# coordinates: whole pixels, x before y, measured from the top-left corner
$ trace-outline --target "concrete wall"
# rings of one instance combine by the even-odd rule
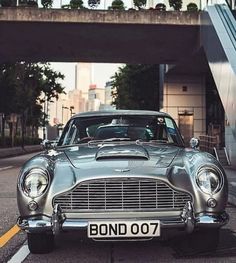
[[[205,91],[205,82],[204,77],[196,75],[191,76],[183,75],[167,75],[164,85],[163,110],[171,115],[175,120],[178,125],[179,115],[184,112],[193,113],[193,120],[194,136],[198,137],[200,135],[206,133],[206,114]]]

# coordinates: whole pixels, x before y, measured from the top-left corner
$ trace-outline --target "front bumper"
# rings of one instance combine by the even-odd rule
[[[66,230],[80,230],[87,229],[89,223],[89,219],[73,219],[65,218],[61,212],[59,207],[56,204],[52,217],[40,216],[33,217],[27,218],[19,217],[17,221],[17,225],[23,230],[30,233],[42,232],[51,231],[55,234],[57,234],[61,231]],[[184,208],[180,217],[164,218],[159,218],[161,225],[161,229],[181,229],[189,233],[193,232],[195,228],[203,227],[212,228],[220,228],[228,222],[229,218],[228,214],[225,212],[217,215],[211,214],[202,214],[194,218],[191,202],[187,202]],[[147,218],[147,220],[154,219],[158,219],[156,218]],[[135,220],[139,220],[136,217]],[[129,220],[129,218],[126,219]]]

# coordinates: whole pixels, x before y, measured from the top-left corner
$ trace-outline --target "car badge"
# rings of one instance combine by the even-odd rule
[[[125,169],[116,169],[113,171],[118,172],[129,172],[131,170],[127,168]]]

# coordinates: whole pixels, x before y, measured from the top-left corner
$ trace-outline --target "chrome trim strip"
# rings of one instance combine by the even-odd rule
[[[51,218],[46,217],[34,218],[23,219],[19,217],[17,221],[17,225],[23,230],[27,232],[38,232],[51,231],[55,234],[59,233],[60,230],[74,230],[87,229],[89,220],[87,219],[63,219],[63,222],[59,216],[55,224],[53,221],[53,217],[55,220],[55,215]],[[201,215],[195,218],[195,220],[192,216],[192,212],[189,205],[186,205],[187,213],[183,213],[182,217],[176,218],[160,218],[161,228],[165,229],[170,228],[185,228],[187,233],[191,233],[195,227],[209,227],[218,228],[224,225],[228,222],[229,218],[228,213],[224,212],[220,215]],[[137,220],[137,218],[133,218],[133,220]],[[128,220],[132,220],[130,217]],[[102,221],[106,219],[101,219]]]

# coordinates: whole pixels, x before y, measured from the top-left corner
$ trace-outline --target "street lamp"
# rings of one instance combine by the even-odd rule
[[[74,112],[73,114],[74,106],[70,106],[70,108],[69,108],[71,116],[74,114]]]

